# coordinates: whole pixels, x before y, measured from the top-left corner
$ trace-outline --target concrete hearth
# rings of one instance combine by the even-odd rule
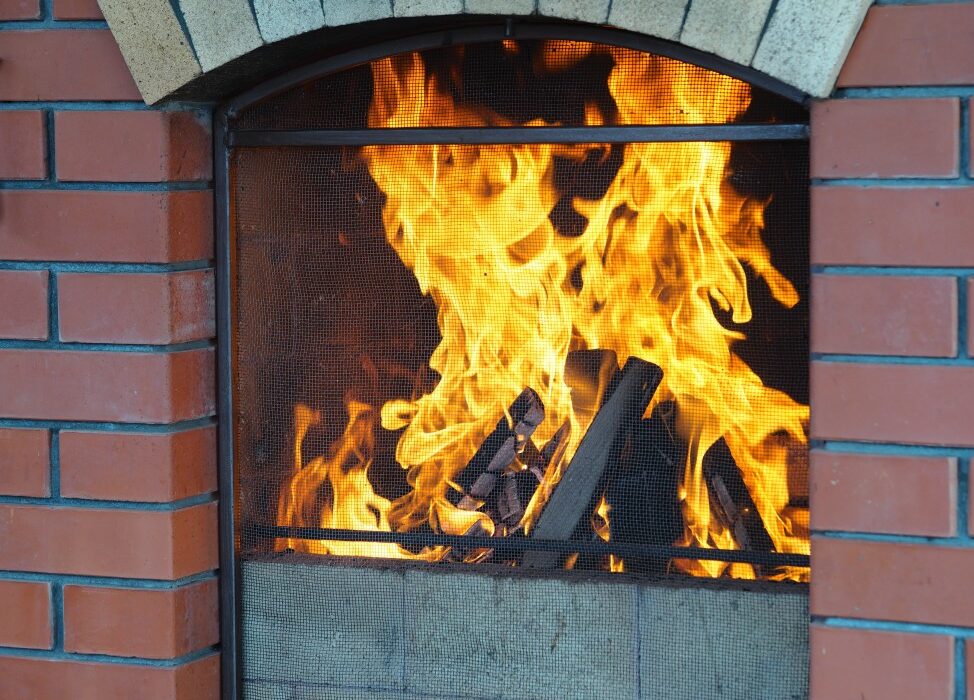
[[[542,577],[500,567],[469,569],[457,566],[402,566],[396,563],[283,555],[242,563],[244,688],[246,700],[290,700],[454,698],[491,699],[583,698],[688,700],[703,697],[782,700],[808,697],[808,614],[806,588],[800,585],[697,581],[643,581],[624,575],[591,574],[574,577]]]

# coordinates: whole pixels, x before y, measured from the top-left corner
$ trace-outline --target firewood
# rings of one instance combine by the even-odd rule
[[[710,493],[711,508],[734,535],[735,540],[740,548],[762,551],[774,551],[774,545],[764,525],[758,510],[725,441],[721,439],[710,448],[704,458],[703,471]]]
[[[708,480],[711,498],[712,508],[717,511],[719,517],[731,530],[738,545],[741,549],[751,549],[750,538],[742,514],[738,509],[720,474],[712,474]]]
[[[527,441],[544,418],[544,407],[538,393],[526,387],[509,408],[510,424],[507,415],[501,417],[492,433],[487,437],[463,470],[456,475],[456,482],[463,493],[449,492],[450,501],[457,505],[464,501],[464,509],[476,509],[468,507],[475,501],[483,501],[495,487],[497,475],[510,466]]]
[[[506,525],[509,532],[517,529],[518,524],[523,516],[528,503],[534,492],[540,486],[540,481],[535,473],[527,469],[506,474],[503,478],[502,485],[498,490],[496,507],[498,520]]]
[[[678,492],[683,473],[687,449],[686,443],[676,432],[676,406],[671,402],[666,402],[656,407],[650,418],[641,420],[634,429],[622,450],[618,462],[611,466],[607,477],[606,498],[611,507],[609,520],[611,541],[661,546],[670,546],[683,532],[683,521]],[[626,570],[655,576],[666,574],[670,559],[660,557],[626,557]]]
[[[633,357],[628,361],[612,394],[597,413],[573,457],[544,507],[531,534],[532,538],[543,539],[568,540],[582,519],[591,512],[591,503],[602,478],[617,439],[639,421],[644,410],[662,378],[662,372],[658,366]],[[558,552],[526,551],[522,560],[522,566],[537,568],[556,567],[564,556]]]
[[[547,473],[549,468],[556,466],[561,460],[568,445],[571,429],[570,423],[566,421],[556,432],[550,440],[545,445],[540,452],[539,460],[533,465],[529,464],[529,468],[535,471],[541,480]]]

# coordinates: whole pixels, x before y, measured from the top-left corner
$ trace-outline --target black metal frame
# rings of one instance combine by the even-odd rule
[[[581,25],[538,23],[508,18],[501,23],[422,34],[359,48],[297,68],[242,93],[216,111],[214,130],[214,173],[216,201],[216,243],[219,415],[220,551],[221,582],[222,696],[229,700],[240,698],[239,570],[235,552],[234,383],[236,344],[234,329],[234,232],[232,227],[230,153],[235,147],[330,146],[389,144],[618,143],[698,141],[763,141],[808,140],[808,124],[754,124],[573,127],[271,130],[233,129],[232,120],[243,110],[305,82],[388,55],[452,45],[511,39],[563,39],[608,44],[666,56],[731,76],[804,105],[809,98],[805,93],[755,70],[688,47],[631,32]],[[248,524],[245,532],[256,536],[399,543],[405,545],[461,545],[510,552],[537,550],[667,558],[716,560],[776,566],[809,567],[810,558],[806,555],[588,541],[584,542],[377,532],[311,528],[295,528]]]

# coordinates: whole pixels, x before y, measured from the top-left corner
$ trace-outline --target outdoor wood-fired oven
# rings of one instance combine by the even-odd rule
[[[224,601],[227,684],[243,698],[801,698],[807,695],[808,179],[807,118],[799,93],[768,78],[677,45],[609,30],[511,22],[402,39],[328,58],[246,93],[221,112],[221,355],[226,426],[221,467],[235,497],[223,499],[224,576],[237,577]]]

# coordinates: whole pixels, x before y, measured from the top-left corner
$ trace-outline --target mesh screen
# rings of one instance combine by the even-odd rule
[[[235,293],[235,462],[238,550],[242,561],[243,697],[264,700],[335,698],[806,698],[807,602],[808,569],[776,558],[808,553],[808,144],[784,142],[237,148],[230,157]],[[652,56],[563,41],[447,48],[347,71],[258,105],[240,119],[249,128],[518,125],[538,118],[553,123],[710,123],[777,119],[792,110],[732,79]],[[737,552],[709,559],[702,550]]]
[[[571,538],[799,552],[790,537],[807,538],[806,456],[800,432],[807,410],[807,202],[805,188],[805,143],[736,144],[730,151],[721,211],[700,210],[699,189],[675,190],[652,200],[664,210],[634,211],[641,180],[617,203],[627,153],[647,148],[646,161],[678,167],[699,144],[564,147],[540,182],[551,191],[543,202],[522,191],[511,206],[546,208],[523,228],[506,207],[463,200],[465,193],[481,196],[484,184],[473,179],[463,188],[446,171],[508,151],[523,159],[548,147],[461,147],[409,146],[238,150],[235,154],[238,340],[237,352],[238,468],[241,481],[241,518],[249,524],[526,537],[529,521],[501,513],[529,507],[541,480],[558,467],[542,454],[567,422],[571,434],[560,452],[565,473],[595,415],[609,404],[623,376],[626,352],[661,366],[665,377],[654,395],[627,424],[608,433],[611,455]],[[347,544],[257,539],[249,546],[303,551],[481,561],[483,549],[453,552],[440,547]],[[457,187],[444,206],[431,206],[431,192],[420,187],[386,196],[369,172],[385,166],[411,188],[438,151],[441,185]],[[486,469],[523,411],[523,389],[533,389],[545,417],[502,466]],[[632,556],[622,564],[603,556],[577,556],[571,566],[661,573],[675,569],[671,560]],[[688,521],[687,488],[697,488],[706,500]],[[786,532],[771,532],[769,509],[792,524]],[[709,572],[750,576],[749,568],[714,566]],[[493,484],[473,487],[483,474],[497,474]],[[407,234],[394,210],[418,227]],[[784,573],[774,567],[755,572],[766,577]],[[746,416],[735,395],[747,392]],[[518,561],[499,552],[489,560]],[[762,224],[749,239],[743,228]]]
[[[608,83],[613,70],[635,78],[624,89],[633,100],[660,106],[653,123],[683,125],[709,123],[805,122],[808,117],[799,105],[734,79],[669,58],[626,49],[585,42],[528,40],[515,42],[489,42],[431,49],[412,55],[420,57],[428,73],[457,104],[490,115],[493,126],[540,123],[576,126],[586,125],[586,105],[597,108],[606,124],[639,124],[643,121],[619,108]],[[247,109],[238,116],[234,126],[243,129],[284,129],[367,128],[368,112],[377,80],[371,65],[365,64],[303,84]],[[756,98],[746,111],[729,118],[715,116],[698,107],[717,104],[738,93],[751,90]],[[449,126],[458,124],[437,123],[426,126]],[[389,78],[378,76],[379,83]]]

